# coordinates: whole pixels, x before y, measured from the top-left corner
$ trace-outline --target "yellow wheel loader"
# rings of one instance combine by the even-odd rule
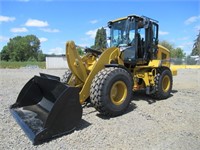
[[[82,116],[82,106],[86,101],[90,101],[94,108],[104,115],[112,117],[122,115],[128,107],[132,99],[132,91],[145,90],[146,94],[158,100],[169,98],[172,88],[172,76],[177,74],[177,70],[170,70],[170,51],[158,44],[158,22],[145,16],[130,15],[107,23],[110,30],[110,47],[102,52],[90,48],[86,48],[84,57],[80,57],[77,51],[77,47],[73,41],[66,42],[66,55],[69,68],[64,75],[62,80],[58,77],[46,74],[40,74],[40,76],[35,76],[24,86],[19,95],[15,104],[11,105],[10,110],[12,114],[19,124],[24,130],[30,139],[36,144],[57,136],[71,132],[77,127]]]

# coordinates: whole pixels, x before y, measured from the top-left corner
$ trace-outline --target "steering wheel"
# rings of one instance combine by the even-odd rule
[[[89,52],[95,55],[96,56],[97,55],[101,55],[102,53],[102,52],[94,49],[88,48],[86,48],[85,51],[86,52],[88,53]]]

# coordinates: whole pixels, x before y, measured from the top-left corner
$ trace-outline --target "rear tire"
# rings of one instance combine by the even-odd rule
[[[156,91],[151,96],[155,99],[161,100],[164,99],[168,98],[170,95],[172,88],[173,81],[172,80],[172,75],[171,71],[167,68],[161,68],[156,71],[158,72],[154,79]]]
[[[61,80],[62,83],[67,84],[72,75],[72,73],[70,69],[67,69],[64,74],[62,79]]]
[[[110,67],[102,70],[96,75],[92,82],[90,92],[90,96],[91,102],[94,106],[96,110],[100,112],[102,114],[111,117],[117,116],[123,114],[128,107],[130,103],[132,95],[132,89],[133,81],[131,75],[125,70],[121,68]]]

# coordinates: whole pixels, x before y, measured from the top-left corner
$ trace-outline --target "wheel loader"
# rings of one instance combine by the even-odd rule
[[[27,82],[20,92],[16,101],[10,108],[11,113],[28,136],[33,142],[33,144],[37,144],[52,138],[58,136],[72,132],[76,128],[80,121],[82,116],[82,105],[89,101],[100,114],[112,117],[118,116],[123,114],[129,106],[135,91],[144,90],[146,94],[157,100],[166,99],[170,96],[173,82],[171,76],[176,75],[177,71],[170,69],[170,51],[164,47],[158,44],[158,38],[159,26],[157,21],[148,17],[135,15],[129,16],[108,22],[108,27],[110,30],[110,47],[103,51],[103,52],[89,48],[85,48],[85,54],[81,58],[77,51],[77,45],[72,41],[66,42],[66,56],[69,68],[66,71],[62,80],[56,76],[41,73],[40,76],[35,76]]]

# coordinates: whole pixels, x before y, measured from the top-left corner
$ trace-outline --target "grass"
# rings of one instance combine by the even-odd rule
[[[23,67],[34,66],[38,66],[40,68],[45,68],[45,62],[11,62],[7,61],[9,62],[5,61],[0,61],[0,68],[8,68],[15,69]]]

